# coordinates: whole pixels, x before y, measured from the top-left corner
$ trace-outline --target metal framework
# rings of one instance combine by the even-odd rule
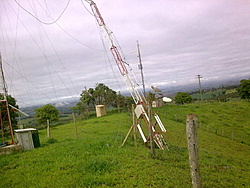
[[[127,69],[128,63],[124,62],[122,56],[121,56],[119,51],[115,44],[114,40],[113,39],[113,33],[108,29],[100,12],[98,8],[95,3],[91,0],[84,0],[89,3],[93,14],[98,24],[104,32],[103,32],[105,36],[108,40],[110,50],[118,68],[120,73],[123,77],[129,91],[136,105],[135,113],[137,117],[137,119],[143,119],[148,129],[150,129],[149,124],[149,120],[148,115],[144,109],[144,107],[146,107],[147,102],[144,95],[143,95],[138,91],[136,82],[131,71]],[[154,113],[155,120],[156,120],[152,128],[153,132],[153,137],[156,144],[160,149],[164,149],[164,145],[166,145],[166,142],[165,142],[161,133],[165,133],[166,131],[158,115]],[[149,141],[144,134],[140,124],[137,125],[137,126],[142,138],[145,143]],[[161,130],[162,131],[157,131],[156,129],[156,125],[158,125]]]
[[[8,136],[10,136],[11,140],[11,142],[7,144],[14,144],[14,139],[13,130],[12,128],[10,115],[9,106],[7,99],[7,92],[6,85],[3,72],[1,55],[0,53],[0,77],[1,85],[2,89],[3,99],[0,100],[0,124],[2,136],[2,144],[3,146],[6,145],[5,141],[5,137]]]

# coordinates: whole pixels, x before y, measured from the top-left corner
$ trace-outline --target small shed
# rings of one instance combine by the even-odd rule
[[[15,134],[18,142],[21,146],[24,151],[27,150],[31,150],[35,148],[40,146],[40,142],[38,132],[35,128],[29,128],[25,129],[19,129],[15,130]]]
[[[163,100],[161,99],[157,99],[153,101],[152,102],[152,106],[153,108],[162,107],[163,105]]]
[[[101,117],[106,115],[106,112],[105,105],[96,105],[96,113],[97,117]]]

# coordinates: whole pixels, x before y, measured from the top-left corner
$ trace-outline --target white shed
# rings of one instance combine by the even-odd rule
[[[19,129],[15,130],[15,134],[18,142],[21,146],[24,151],[26,150],[30,150],[34,149],[34,144],[32,136],[32,131],[36,131],[36,129],[32,128],[29,128],[25,129]]]

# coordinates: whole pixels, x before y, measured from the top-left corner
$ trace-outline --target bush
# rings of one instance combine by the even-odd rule
[[[178,92],[175,96],[175,98],[174,99],[176,104],[182,104],[183,105],[185,103],[191,103],[192,102],[192,98],[191,95],[190,95],[187,93],[182,92]]]

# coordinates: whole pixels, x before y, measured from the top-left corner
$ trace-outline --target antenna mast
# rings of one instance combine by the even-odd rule
[[[139,42],[137,41],[138,56],[139,60],[139,65],[138,66],[141,73],[142,82],[143,90],[144,97],[146,97],[145,87],[144,78],[143,72],[143,68],[141,60],[140,48],[139,47]]]

